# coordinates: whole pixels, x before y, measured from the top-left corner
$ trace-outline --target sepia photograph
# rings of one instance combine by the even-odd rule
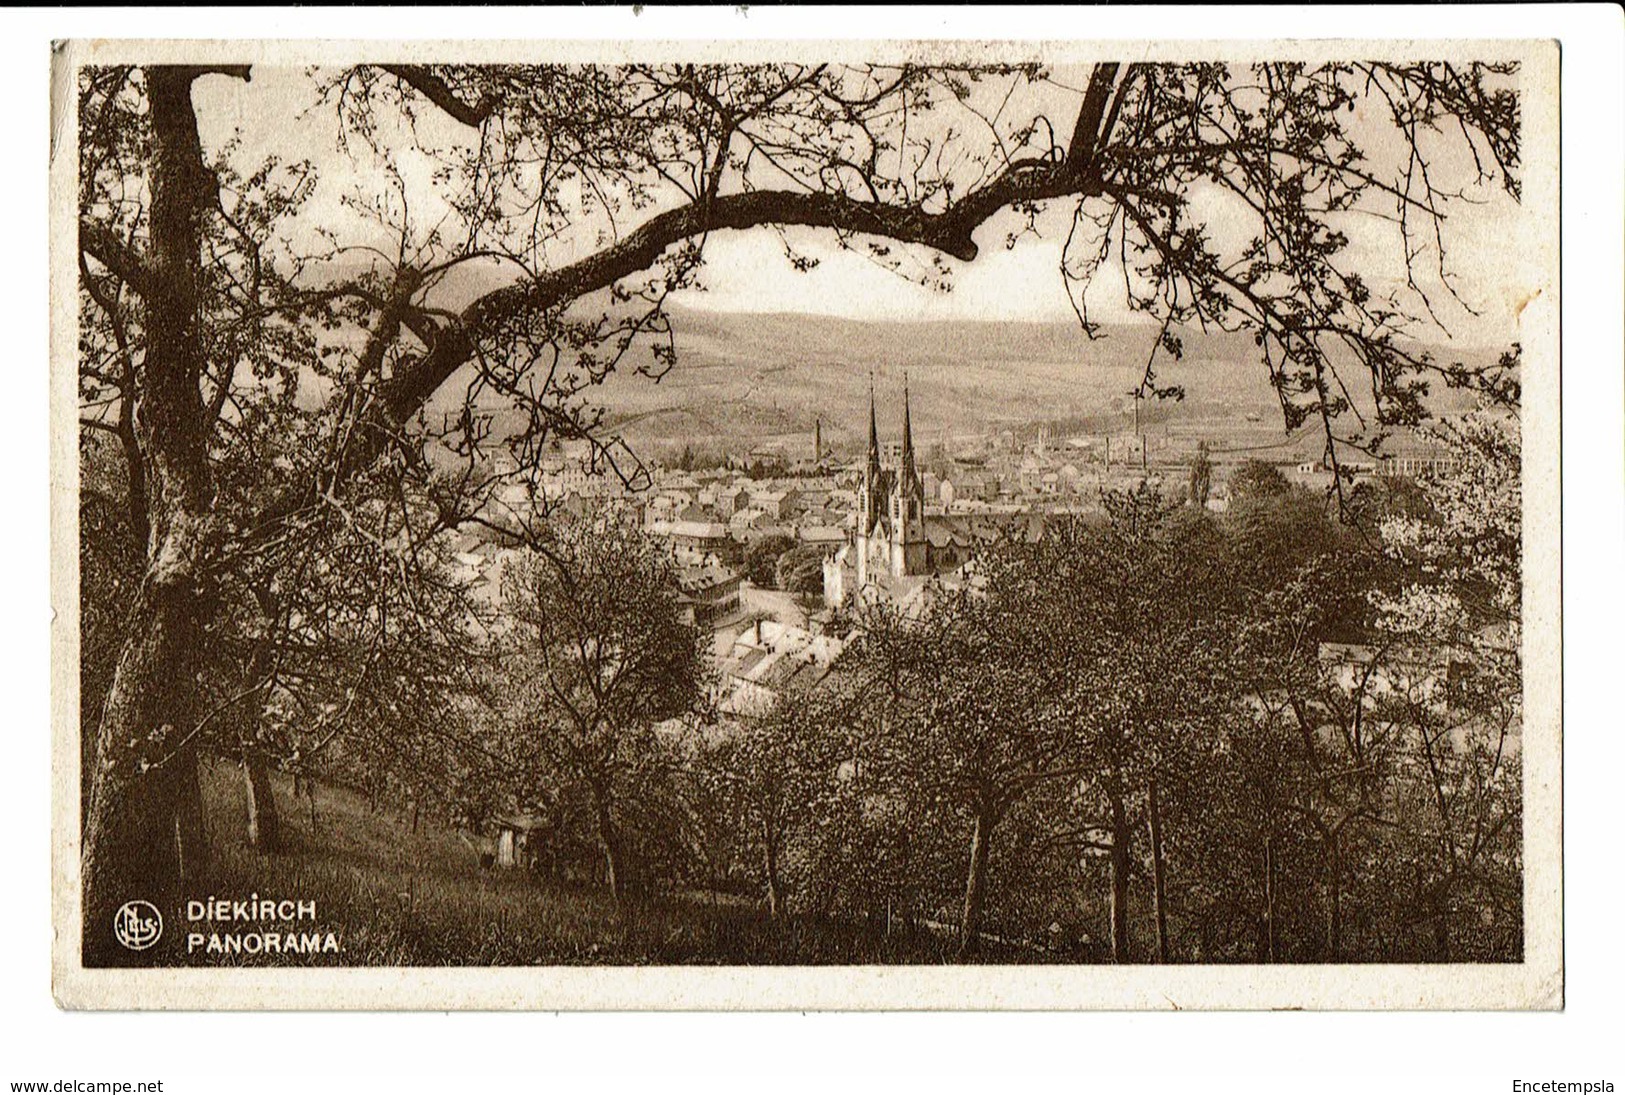
[[[63,42],[52,58],[55,996],[66,1007],[1562,1007],[1558,389],[1558,46],[1538,41],[920,42]]]

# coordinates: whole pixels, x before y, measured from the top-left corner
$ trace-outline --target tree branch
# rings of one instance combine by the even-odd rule
[[[128,245],[105,225],[91,218],[82,218],[79,223],[79,244],[81,251],[88,255],[141,296],[146,297],[151,289],[151,276],[146,257],[132,245]]]
[[[822,227],[926,246],[968,262],[980,252],[972,233],[1002,208],[1017,202],[1042,200],[1079,192],[1081,185],[1066,166],[1031,160],[1018,162],[988,185],[937,214],[912,206],[859,201],[842,194],[764,190],[722,195],[707,203],[693,203],[656,215],[622,241],[584,259],[524,283],[491,291],[464,310],[460,321],[440,334],[430,352],[398,374],[385,393],[386,407],[398,423],[409,417],[472,353],[476,338],[516,315],[556,307],[650,268],[666,249],[691,238],[718,230],[740,230],[768,225]]]
[[[496,104],[494,98],[486,97],[476,104],[468,104],[447,83],[425,66],[411,65],[382,65],[382,69],[391,74],[417,91],[455,120],[472,128],[479,128],[493,112]]]
[[[1092,166],[1096,150],[1108,135],[1101,131],[1101,123],[1111,98],[1118,67],[1117,63],[1096,64],[1091,74],[1080,113],[1069,143],[1066,161],[1075,176],[1081,178]]]

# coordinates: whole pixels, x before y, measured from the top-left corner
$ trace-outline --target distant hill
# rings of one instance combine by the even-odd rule
[[[1129,392],[1138,386],[1157,331],[1152,325],[1108,325],[1092,340],[1073,322],[879,322],[796,314],[738,314],[684,309],[672,312],[678,364],[657,383],[626,368],[590,394],[594,404],[605,407],[610,427],[649,451],[687,443],[737,450],[743,445],[777,442],[796,455],[810,454],[815,419],[821,419],[826,447],[848,452],[861,444],[865,429],[869,380],[873,373],[882,436],[895,435],[900,425],[904,373],[910,385],[917,442],[1045,422],[1098,432],[1128,429],[1134,411]],[[1278,406],[1250,335],[1183,330],[1184,359],[1176,363],[1158,353],[1157,384],[1183,386],[1186,400],[1143,404],[1142,420],[1151,424],[1173,420],[1191,428],[1253,422],[1253,430],[1283,435]]]

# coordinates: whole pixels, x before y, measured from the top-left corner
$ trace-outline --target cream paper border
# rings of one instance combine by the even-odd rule
[[[1330,39],[1232,42],[634,41],[592,42],[85,41],[56,44],[51,72],[51,442],[53,814],[53,994],[68,1009],[249,1010],[349,1009],[718,1010],[1000,1010],[1169,1009],[1549,1010],[1562,1008],[1561,585],[1559,222],[1559,53],[1556,41],[1425,41]],[[1529,299],[1522,313],[1524,494],[1524,962],[1509,965],[634,967],[85,970],[80,964],[77,447],[76,141],[72,74],[84,63],[342,64],[364,61],[592,61],[761,59],[1041,61],[1052,64],[1115,60],[1311,60],[1329,57],[1519,59],[1523,109],[1524,204],[1549,215],[1523,218],[1510,273]]]

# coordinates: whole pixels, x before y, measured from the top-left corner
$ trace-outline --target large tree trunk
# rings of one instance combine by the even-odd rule
[[[1108,793],[1112,832],[1110,858],[1112,887],[1110,909],[1112,956],[1115,963],[1130,962],[1129,900],[1130,878],[1130,837],[1126,810],[1121,795],[1114,790]]]
[[[966,881],[962,918],[959,954],[962,959],[974,956],[978,951],[985,899],[985,886],[993,821],[992,817],[985,814],[978,814],[973,827],[970,860]]]
[[[116,945],[112,931],[114,911],[130,900],[147,900],[165,911],[177,907],[181,880],[194,874],[202,854],[201,806],[194,744],[187,739],[194,715],[193,681],[200,629],[197,598],[190,591],[155,588],[149,575],[148,589],[142,593],[96,735],[96,757],[82,851],[84,897],[83,958],[87,965],[123,964],[136,956]]]
[[[81,855],[84,891],[83,956],[87,965],[119,964],[138,957],[114,943],[112,915],[125,902],[136,898],[176,910],[182,879],[196,872],[202,852],[202,810],[196,766],[196,682],[209,598],[207,567],[212,489],[206,455],[209,428],[200,388],[203,359],[198,300],[202,224],[216,202],[215,179],[204,166],[189,89],[199,70],[155,66],[145,71],[152,133],[149,252],[143,283],[147,347],[135,394],[133,417],[143,459],[149,511],[146,571],[99,725]],[[162,944],[138,955],[162,956]]]
[[[1149,824],[1152,852],[1154,914],[1157,944],[1158,962],[1165,964],[1169,961],[1169,945],[1166,910],[1166,873],[1163,851],[1163,839],[1157,778],[1152,777],[1149,783]]]

